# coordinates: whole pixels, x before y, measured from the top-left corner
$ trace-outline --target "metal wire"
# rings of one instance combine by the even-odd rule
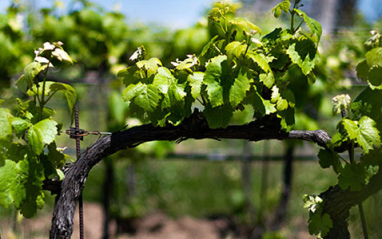
[[[84,232],[83,213],[83,204],[82,191],[79,197],[79,214],[80,232],[80,239],[84,239]],[[77,130],[81,129],[79,127],[79,112],[77,104],[75,107],[75,129]],[[81,138],[80,137],[76,137],[76,150],[77,160],[79,159],[80,155],[80,142]]]

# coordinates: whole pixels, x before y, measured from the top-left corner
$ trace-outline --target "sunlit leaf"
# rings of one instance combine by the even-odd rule
[[[349,136],[350,140],[355,140],[367,154],[374,146],[379,146],[381,143],[379,132],[376,128],[376,122],[367,116],[363,116],[358,122],[348,119],[343,119],[340,123],[344,128]]]
[[[5,165],[0,168],[0,205],[1,205],[7,208],[13,203],[15,204],[15,207],[19,208],[22,202],[26,197],[26,186],[25,184],[28,178],[28,164],[27,160],[23,160],[16,163],[16,162],[9,160],[5,160]]]
[[[229,43],[225,48],[226,51],[228,64],[232,64],[230,63],[234,60],[232,59],[238,58],[244,54],[247,48],[247,45],[237,41],[236,41]]]
[[[245,67],[241,67],[237,76],[234,80],[233,84],[229,90],[229,100],[233,108],[235,108],[238,104],[242,102],[242,101],[246,95],[246,93],[250,88],[250,73],[249,69]]]
[[[289,10],[291,5],[290,0],[285,0],[275,6],[271,11],[274,15],[275,18],[277,18],[281,15],[282,11],[286,13],[288,13]]]
[[[164,67],[159,67],[161,68],[158,68],[157,74],[156,74],[152,83],[152,85],[156,86],[159,91],[164,94],[167,94],[168,89],[171,83],[175,81],[175,77],[172,74],[170,70]]]
[[[288,54],[293,63],[297,64],[301,69],[304,75],[308,75],[313,69],[314,68],[317,61],[318,61],[318,57],[316,53],[315,52],[313,57],[311,54],[307,54],[303,60],[303,58],[296,49],[296,43],[291,44],[287,50],[287,52]]]
[[[204,73],[202,72],[195,72],[193,73],[188,75],[187,81],[188,81],[191,87],[191,94],[194,99],[196,99],[200,94],[203,81],[204,77]]]
[[[47,65],[43,65],[38,62],[33,62],[31,63],[25,67],[24,72],[24,74],[20,77],[16,83],[16,84],[21,91],[25,93],[26,93],[29,88],[32,87],[35,77],[41,72],[45,69],[46,69]]]
[[[378,48],[374,48],[366,53],[366,56],[365,54],[367,64],[370,68],[373,67],[382,67],[382,47],[376,47]]]
[[[2,108],[0,108],[0,140],[3,139],[8,139],[12,134],[12,118],[13,118],[8,109]]]
[[[22,137],[25,133],[25,132],[28,128],[32,126],[32,124],[26,120],[22,119],[18,117],[14,117],[12,121],[12,126],[16,135],[19,137]]]
[[[158,105],[161,98],[159,94],[158,90],[155,86],[151,85],[142,85],[141,89],[134,99],[134,103],[146,111],[151,112],[155,110]]]
[[[273,74],[271,72],[267,74],[265,74],[263,73],[259,75],[260,82],[262,82],[266,87],[271,88],[273,85],[275,81]]]
[[[224,74],[223,71],[223,67],[228,67],[222,65],[227,64],[227,58],[225,55],[221,55],[211,59],[211,61],[207,66],[207,67],[204,78],[204,83],[207,87],[207,93],[212,106],[212,107],[216,107],[222,105],[224,101],[223,96],[223,84],[222,79]]]
[[[73,64],[74,62],[74,61],[69,55],[67,52],[60,48],[55,48],[53,52],[52,51],[52,55],[56,57],[59,61],[65,61],[69,62]]]
[[[36,154],[40,154],[42,151],[45,145],[52,143],[54,141],[57,134],[58,133],[57,128],[57,122],[51,119],[45,119],[32,126],[28,131],[28,143],[31,147],[31,148]]]

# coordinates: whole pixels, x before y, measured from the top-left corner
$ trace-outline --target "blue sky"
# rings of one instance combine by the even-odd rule
[[[150,24],[167,25],[173,28],[182,28],[194,25],[203,15],[204,10],[211,6],[211,5],[214,0],[160,0],[162,1],[154,0],[93,0],[93,2],[107,10],[114,10],[115,8],[119,8],[121,12],[125,14],[129,21],[146,23]],[[38,7],[45,6],[52,6],[54,0],[24,0],[24,2],[34,2]],[[0,0],[0,12],[4,13],[6,7],[10,5],[11,0]],[[73,0],[61,0],[67,8],[71,1]]]
[[[93,2],[108,10],[119,8],[121,12],[125,14],[130,22],[140,22],[148,24],[153,24],[164,25],[173,28],[182,28],[190,26],[196,23],[203,15],[203,11],[210,6],[214,0],[93,0]],[[382,0],[359,0],[358,7],[368,20],[374,20],[381,17],[382,9]],[[47,6],[52,6],[54,0],[21,0],[25,2],[34,2],[38,7]],[[12,0],[0,0],[0,12],[4,14],[6,7],[10,4]],[[73,0],[61,0],[66,7]]]

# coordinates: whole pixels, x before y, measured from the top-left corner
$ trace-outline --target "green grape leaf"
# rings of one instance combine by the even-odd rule
[[[346,131],[348,135],[351,140],[356,140],[358,136],[359,135],[357,122],[354,121],[346,118],[345,118],[341,120],[340,123],[344,128]]]
[[[287,54],[288,54],[293,63],[297,64],[301,69],[303,74],[306,75],[307,75],[312,71],[315,66],[316,62],[318,61],[318,57],[317,54],[314,53],[314,57],[312,58],[311,54],[313,54],[311,52],[305,55],[304,61],[297,50],[296,52],[296,43],[292,43],[287,50]],[[300,43],[303,45],[304,45],[304,43]]]
[[[315,42],[318,43],[322,34],[322,29],[321,24],[312,18],[311,18],[304,12],[298,9],[294,9],[295,12],[301,17],[302,17],[309,28],[311,31],[313,33],[311,34],[316,36],[316,38]]]
[[[45,83],[45,89],[44,89],[43,88],[43,82],[39,82],[37,86],[37,84],[35,84],[27,91],[27,95],[30,96],[39,95],[41,96],[44,90],[44,95],[44,96],[48,96],[50,92],[50,86],[56,82],[48,81],[46,82]]]
[[[318,236],[318,238],[321,238],[327,235],[327,234],[333,226],[333,223],[329,215],[330,214],[325,213],[322,215],[319,213],[313,213],[310,215],[309,222],[309,226],[308,226],[310,235],[311,234],[314,234]]]
[[[19,89],[20,90],[24,93],[27,93],[28,89],[32,86],[33,82],[27,80],[29,80],[24,74],[20,76],[16,83],[16,84]]]
[[[369,72],[368,77],[368,83],[370,87],[370,88],[375,89],[382,90],[382,76],[381,78],[382,72],[382,67],[380,66],[375,66],[377,67],[372,67]]]
[[[28,131],[28,143],[31,147],[31,148],[36,154],[40,154],[43,151],[44,145],[52,143],[54,141],[57,134],[58,133],[57,128],[57,122],[51,119],[45,119],[32,126]]]
[[[245,19],[236,17],[237,18],[231,19],[233,20],[228,20],[228,26],[229,26],[228,30],[230,30],[225,34],[230,36],[232,40],[244,41],[249,38],[247,37],[256,33],[261,33],[261,29],[259,27]],[[227,22],[227,20],[223,20],[225,21],[220,21],[222,22]],[[223,24],[222,26],[224,27],[224,23]]]
[[[205,73],[204,79],[204,83],[206,86],[206,88],[209,100],[211,103],[212,107],[215,107],[220,106],[224,103],[223,92],[223,79],[226,75],[223,68],[228,68],[227,63],[227,56],[223,55],[221,55],[211,59],[211,61],[207,66]]]
[[[291,5],[290,0],[285,0],[281,2],[274,7],[271,11],[274,15],[275,18],[278,18],[282,13],[282,11],[286,13],[288,13],[289,10]]]
[[[175,69],[179,71],[184,70],[186,70],[192,72],[192,70],[191,68],[199,65],[200,63],[198,59],[195,55],[187,55],[187,58],[183,61],[181,61],[177,60],[176,62],[172,62],[173,65],[177,67]]]
[[[151,85],[142,85],[142,89],[140,90],[139,94],[137,94],[133,101],[134,103],[143,109],[148,112],[153,112],[157,107],[161,98],[162,98],[158,91],[158,90],[155,86]]]
[[[61,169],[56,169],[57,174],[59,181],[61,181],[65,178],[65,174],[64,173]]]
[[[43,166],[44,168],[44,172],[45,178],[50,179],[50,180],[58,176],[57,173],[56,169],[46,155],[42,155],[40,158],[40,162]]]
[[[382,47],[376,47],[367,52],[366,55],[365,54],[367,64],[370,68],[375,67],[382,67]]]
[[[365,111],[365,115],[370,117],[375,121],[380,123],[380,119],[382,110],[382,101],[380,100],[382,97],[382,91],[380,90],[374,90],[370,88],[372,87],[365,87],[365,89],[355,98],[354,102],[363,102],[361,103],[368,106],[366,108],[365,106],[366,113]],[[381,132],[382,128],[378,123],[377,126],[378,128]]]
[[[288,100],[283,98],[279,91],[279,89],[276,85],[272,87],[271,102],[276,104],[276,107],[278,111],[282,111],[287,109],[289,105]],[[291,107],[294,107],[294,97],[293,93],[289,90],[284,90],[284,95],[286,95],[291,102]]]
[[[31,147],[33,151],[37,154],[40,154],[43,150],[44,145],[42,142],[42,136],[40,132],[40,131],[32,129],[28,130],[28,143]]]
[[[358,144],[362,147],[366,154],[367,153],[374,147],[374,146],[379,147],[381,143],[381,141],[378,129],[376,129],[376,125],[375,121],[370,118],[366,116],[363,116],[359,121],[358,123],[359,127],[359,135],[357,139]]]
[[[141,93],[147,86],[148,85],[143,84],[139,82],[139,83],[135,85],[136,84],[131,84],[127,86],[128,87],[123,90],[123,99],[126,101],[130,101]]]
[[[281,122],[280,124],[282,128],[283,129],[287,132],[289,132],[293,127],[295,122],[294,115],[294,108],[288,107],[286,110],[280,111],[277,112],[279,117],[281,118]]]
[[[227,127],[233,115],[233,113],[234,109],[228,104],[223,105],[216,107],[211,107],[211,105],[207,104],[204,109],[203,113],[206,118],[207,121],[210,128],[223,128]]]
[[[186,97],[186,93],[184,92],[184,88],[174,82],[169,86],[168,93],[166,94],[162,103],[162,109],[169,108],[170,108],[174,105],[179,102],[184,102],[184,98]]]
[[[276,104],[276,108],[278,111],[282,111],[287,109],[288,108],[288,104],[287,100],[281,98],[281,99],[278,100]]]
[[[249,58],[249,59],[253,60],[254,63],[258,65],[261,69],[267,73],[272,73],[272,70],[268,63],[273,59],[267,57],[262,54],[260,54],[253,52],[248,52],[247,54]],[[272,76],[273,78],[273,73]]]
[[[263,99],[262,101],[265,111],[263,114],[264,115],[268,115],[272,113],[275,113],[277,110],[274,104],[269,101],[271,100],[265,100]]]
[[[265,74],[263,73],[259,75],[260,82],[262,82],[266,87],[270,89],[273,85],[275,81],[275,79],[272,73],[272,72],[267,73],[269,74]]]
[[[246,104],[250,104],[253,108],[255,112],[256,113],[260,114],[260,116],[268,115],[277,111],[274,104],[269,100],[265,100],[257,91],[258,90],[251,90],[251,93],[244,99],[243,103]]]
[[[20,90],[24,93],[26,93],[28,89],[28,88],[32,87],[35,77],[41,72],[46,69],[47,65],[45,64],[43,65],[38,62],[33,62],[31,63],[25,67],[24,72],[24,74],[20,77],[16,83],[16,84]]]
[[[357,64],[356,69],[357,77],[362,80],[367,81],[368,77],[369,70],[370,68],[367,63],[366,60],[365,60],[361,61],[361,62]]]
[[[162,93],[163,94],[167,94],[168,89],[171,83],[175,81],[175,77],[172,74],[170,70],[164,67],[159,67],[157,72],[152,83],[153,86],[157,87],[158,91]]]
[[[270,102],[272,101],[268,100],[265,100],[256,92],[253,97],[253,103],[251,104],[255,111],[256,112],[260,113],[261,116],[268,115],[277,111],[275,106],[276,105]]]
[[[154,77],[159,67],[162,66],[162,62],[157,58],[151,58],[148,60],[143,60],[136,63],[136,64],[139,69],[143,69],[146,73],[146,78],[149,78]]]
[[[261,29],[259,27],[247,20],[242,18],[236,18],[228,22],[233,25],[232,26],[231,32],[233,30],[237,30],[237,34],[243,34],[243,31],[245,31],[248,33],[245,35],[249,35],[254,31],[260,33],[261,33]]]
[[[373,177],[375,175],[379,172],[379,166],[377,165],[378,166],[369,165],[368,167],[367,165],[366,172],[366,178],[365,180],[367,185],[369,182],[371,177]]]
[[[123,83],[127,86],[129,86],[133,84],[137,84],[138,83],[146,77],[145,72],[143,69],[140,69],[135,65],[124,69],[120,70],[117,75],[118,78],[122,79]]]
[[[33,125],[29,122],[25,120],[18,117],[14,117],[12,121],[12,126],[17,137],[18,136],[20,138],[24,135],[26,130],[32,126]]]
[[[191,86],[191,94],[194,99],[195,99],[200,95],[202,84],[203,84],[204,74],[203,72],[193,72],[193,73],[188,75],[187,80],[188,81],[190,86]]]
[[[9,110],[4,108],[0,108],[0,140],[3,139],[9,139],[12,135],[12,120],[13,116],[10,114]]]
[[[228,64],[231,64],[234,59],[237,58],[238,58],[244,54],[247,48],[247,45],[237,41],[235,41],[230,43],[225,47],[225,51],[226,50]]]
[[[334,152],[328,149],[320,149],[319,154],[318,152],[319,163],[322,168],[328,168],[331,166],[332,166],[334,171],[338,174],[341,168],[341,164],[339,156],[337,152]]]
[[[250,89],[250,81],[249,76],[250,78],[250,73],[249,69],[245,67],[241,67],[239,71],[238,75],[234,80],[233,84],[231,87],[229,94],[229,99],[232,106],[234,108],[240,103],[241,103],[245,96],[247,91]]]
[[[10,159],[16,162],[23,160],[29,152],[28,150],[28,146],[22,143],[14,142],[13,142],[6,146],[7,148],[7,152],[5,156],[5,159]]]
[[[48,156],[47,154],[48,159],[52,164],[55,169],[60,168],[61,168],[65,165],[67,157],[62,152],[57,149],[57,146],[55,142],[52,142],[52,143],[48,145]]]
[[[49,86],[50,91],[54,93],[57,92],[58,92],[62,93],[65,97],[67,101],[68,107],[70,111],[71,115],[72,114],[77,100],[77,94],[74,88],[71,86],[67,84],[54,82],[54,83]]]
[[[16,163],[16,162],[9,160],[5,160],[5,165],[0,168],[0,206],[9,207],[13,202],[16,208],[20,208],[22,202],[26,197],[26,190],[25,185],[28,179],[28,160],[22,160]]]
[[[343,119],[340,123],[344,128],[349,136],[350,140],[355,140],[367,154],[374,146],[380,146],[381,142],[378,129],[376,128],[376,124],[374,120],[364,115],[358,122],[358,123],[349,119]]]
[[[53,56],[60,61],[66,61],[71,63],[72,64],[74,63],[74,59],[70,57],[68,53],[60,47],[56,47],[52,53]]]
[[[23,204],[20,210],[20,213],[26,218],[30,218],[34,217],[37,213],[37,210],[42,209],[45,203],[45,195],[43,191],[39,190],[31,190],[31,194],[27,201],[24,203]],[[38,187],[34,188],[37,189],[37,188]]]
[[[29,162],[28,174],[28,178],[25,184],[26,193],[26,197],[21,206],[20,211],[23,216],[27,218],[30,218],[36,215],[38,209],[42,209],[44,202],[45,195],[42,189],[43,181],[45,178],[44,172],[44,168],[42,164],[34,162]]]
[[[359,163],[357,164],[346,164],[342,171],[341,172],[338,177],[338,183],[341,188],[345,190],[349,188],[349,186],[351,191],[358,191],[362,189],[362,185],[364,185],[366,181],[366,171],[363,165]]]

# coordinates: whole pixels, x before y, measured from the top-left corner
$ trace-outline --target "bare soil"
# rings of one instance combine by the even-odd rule
[[[141,218],[131,219],[126,220],[112,221],[109,230],[110,239],[235,239],[262,238],[257,236],[259,231],[258,229],[252,230],[244,226],[235,224],[233,220],[227,217],[218,217],[206,219],[198,219],[187,216],[174,219],[169,217],[163,213],[158,211],[147,215]],[[18,224],[14,220],[0,221],[0,239],[45,239],[49,237],[49,232],[51,224],[51,213],[46,213],[33,219],[23,219]],[[101,204],[84,202],[84,230],[85,239],[102,239],[103,228],[102,221],[103,217]],[[285,234],[282,238],[291,238],[300,239],[313,238],[306,230],[306,223],[302,221],[297,223],[302,226],[301,230]],[[79,239],[78,209],[75,216],[75,224],[72,239]]]
[[[110,238],[119,239],[156,239],[160,238],[171,239],[208,239],[231,238],[244,238],[239,236],[240,232],[229,218],[197,219],[186,216],[177,219],[173,219],[160,212],[154,212],[141,218],[132,219],[116,222],[115,220],[110,223]],[[21,223],[15,225],[15,222],[1,222],[0,232],[3,239],[14,239],[18,238],[37,239],[43,239],[48,238],[51,221],[51,214],[45,214],[33,219],[23,219]],[[101,239],[103,226],[102,223],[102,210],[101,205],[94,203],[84,203],[84,234],[86,239]],[[75,216],[75,224],[72,239],[79,239],[78,209]]]

